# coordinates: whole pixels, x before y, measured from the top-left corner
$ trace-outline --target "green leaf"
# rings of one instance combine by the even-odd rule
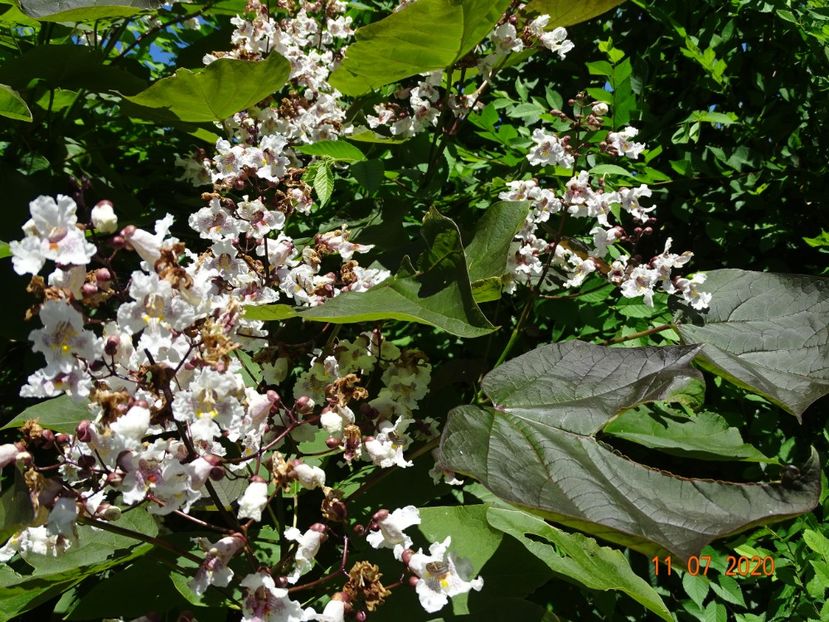
[[[726,113],[710,111],[693,111],[684,122],[686,123],[695,122],[704,122],[723,125],[725,126],[737,123],[739,123],[734,113],[726,114]]]
[[[78,423],[83,420],[89,418],[90,414],[87,408],[88,400],[75,400],[66,395],[62,395],[39,403],[27,408],[16,417],[9,422],[1,429],[20,428],[26,421],[34,419],[43,427],[58,432],[74,434]]]
[[[634,178],[636,176],[620,166],[611,164],[600,164],[590,169],[589,172],[592,176],[616,175]]]
[[[670,409],[648,411],[647,407],[641,407],[623,413],[604,427],[604,433],[668,453],[705,460],[715,460],[732,459],[752,462],[777,463],[776,459],[769,458],[753,446],[744,443],[738,428],[729,427],[725,419],[714,413],[705,410],[691,417]]]
[[[378,190],[382,185],[384,178],[385,167],[382,160],[368,160],[357,162],[352,165],[350,169],[351,175],[367,190],[371,192]]]
[[[264,61],[248,61],[232,59],[219,59],[198,72],[180,67],[173,76],[159,80],[143,91],[126,99],[141,106],[166,109],[182,121],[198,122],[221,121],[244,109],[251,107],[280,89],[287,81],[290,71],[290,63],[280,55],[272,53]]]
[[[673,620],[669,610],[654,589],[645,581],[634,573],[622,552],[618,550],[598,545],[596,541],[581,534],[564,532],[548,524],[540,518],[519,510],[493,507],[487,511],[487,519],[490,525],[514,537],[564,579],[598,590],[617,590],[623,592],[665,620]],[[538,538],[545,540],[551,544],[538,543]],[[528,535],[536,536],[532,540]]]
[[[361,95],[387,84],[422,73],[447,68],[466,54],[489,32],[509,5],[509,0],[417,0],[399,11],[355,31],[356,42],[347,47],[345,58],[330,76],[329,83],[346,95]]]
[[[407,260],[398,274],[366,292],[348,292],[331,299],[322,305],[300,312],[298,316],[311,321],[339,323],[371,322],[381,320],[411,321],[432,326],[461,337],[479,337],[495,330],[480,310],[473,298],[457,224],[431,209],[424,220],[423,235],[427,244],[427,251],[421,259],[421,270],[417,273]],[[263,319],[270,306],[248,308],[246,316],[255,319]],[[282,308],[277,313],[285,313]]]
[[[268,321],[281,321],[293,318],[298,316],[298,311],[289,305],[283,304],[269,304],[271,305],[249,306],[245,308],[245,317],[249,319]]]
[[[0,259],[2,259],[10,257],[12,253],[11,252],[9,244],[6,242],[0,241]]]
[[[455,554],[470,561],[475,573],[479,572],[496,551],[502,540],[502,533],[492,528],[487,521],[487,510],[491,507],[486,504],[428,507],[420,509],[421,522],[419,529],[429,542],[443,541],[448,535],[452,537],[451,551]]]
[[[4,84],[0,84],[0,116],[22,121],[31,122],[33,117],[29,108],[25,101],[17,92],[10,87]]]
[[[495,406],[491,407],[461,406],[451,411],[440,441],[440,463],[445,469],[476,478],[498,497],[556,521],[649,554],[668,552],[685,561],[709,542],[757,524],[783,519],[811,510],[817,503],[820,489],[818,460],[814,453],[796,481],[748,484],[682,477],[639,464],[600,443],[595,436],[620,411],[648,401],[671,401],[702,377],[689,363],[699,351],[699,346],[610,348],[574,341],[543,346],[502,365],[486,375],[481,386]]]
[[[335,161],[355,162],[365,160],[365,155],[355,146],[345,141],[340,140],[336,141],[321,141],[316,143],[305,145],[299,145],[294,147],[295,151],[308,155],[319,156],[325,156]]]
[[[717,582],[711,582],[710,586],[720,599],[746,608],[746,604],[741,589],[737,581],[732,577],[722,574],[717,578]]]
[[[691,599],[695,603],[701,608],[708,593],[710,588],[709,581],[706,577],[698,575],[693,575],[687,572],[682,576],[682,584],[686,593]]]
[[[803,540],[811,550],[820,555],[824,561],[829,562],[829,538],[819,532],[810,529],[806,529],[803,534]]]
[[[525,202],[500,202],[490,206],[476,225],[472,240],[465,248],[470,281],[472,281],[476,302],[483,302],[500,298],[500,278],[504,275],[513,239],[524,223],[529,210],[529,204]]]
[[[29,490],[24,481],[20,471],[15,468],[13,483],[5,488],[0,495],[0,542],[6,542],[10,536],[29,524],[34,515],[34,509],[31,500]]]
[[[705,368],[739,386],[762,395],[798,418],[812,402],[829,392],[829,278],[800,275],[788,275],[727,269],[711,271],[702,289],[712,294],[710,309],[702,316],[687,307],[675,327],[685,343],[704,344],[697,360]]]
[[[316,170],[313,180],[313,185],[321,206],[325,205],[329,200],[333,192],[334,184],[334,178],[331,166],[329,160],[322,160]]]
[[[123,17],[133,15],[143,10],[157,8],[162,4],[162,0],[20,0],[20,7],[24,13],[41,21],[60,22],[70,22],[91,21],[99,19]]]
[[[410,139],[401,137],[387,137],[364,127],[358,127],[349,137],[350,140],[354,141],[378,144],[401,144],[406,142]]]
[[[22,555],[26,562],[34,568],[33,576],[42,576],[94,567],[97,571],[125,561],[124,555],[116,555],[110,559],[118,550],[136,556],[147,552],[153,547],[134,538],[98,529],[88,525],[78,525],[78,541],[57,557],[32,553]],[[149,537],[158,535],[158,527],[153,516],[143,506],[122,514],[120,520],[113,522],[115,526],[134,531]]]
[[[41,79],[48,88],[84,89],[94,92],[116,91],[125,94],[133,94],[145,88],[146,84],[143,80],[128,72],[115,66],[104,64],[105,58],[96,50],[77,45],[40,45],[30,49],[21,55],[3,62],[0,66],[0,82],[17,89],[27,89],[33,79]]]
[[[532,0],[526,7],[525,12],[533,14],[546,14],[550,16],[549,29],[559,26],[568,26],[581,23],[608,11],[621,4],[624,0],[580,0],[576,2],[569,0]]]

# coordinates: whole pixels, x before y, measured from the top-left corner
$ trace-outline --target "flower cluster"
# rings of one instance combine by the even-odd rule
[[[499,196],[502,200],[530,202],[530,210],[524,225],[515,236],[515,253],[511,256],[506,284],[507,291],[514,291],[518,284],[536,286],[543,278],[566,288],[580,286],[591,273],[601,275],[619,288],[625,298],[642,297],[647,306],[653,306],[653,296],[656,289],[678,296],[699,311],[708,307],[712,295],[698,289],[705,282],[705,275],[698,274],[688,278],[673,275],[671,270],[684,267],[693,256],[689,250],[679,255],[670,252],[671,242],[669,237],[662,253],[645,262],[633,258],[618,245],[627,242],[637,243],[641,237],[652,233],[654,205],[643,205],[641,201],[653,195],[646,184],[610,190],[605,187],[604,179],[592,180],[588,171],[579,171],[567,183],[562,193],[544,187],[535,179],[511,181]],[[537,128],[532,135],[533,146],[526,158],[533,167],[550,165],[573,169],[577,160],[569,145],[569,139]],[[557,237],[549,241],[543,232],[553,215],[563,218],[588,219],[591,244],[585,245],[573,239]],[[636,159],[646,147],[631,140],[638,134],[635,128],[627,127],[618,132],[610,132],[602,146],[606,153]],[[603,102],[596,102],[590,108],[590,114],[585,121],[588,127],[596,127],[609,108]],[[633,231],[628,233],[620,224],[611,222],[614,213],[627,214],[635,223]]]

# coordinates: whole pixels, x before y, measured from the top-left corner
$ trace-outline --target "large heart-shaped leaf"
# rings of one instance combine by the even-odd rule
[[[381,20],[356,31],[356,41],[348,48],[344,59],[331,75],[329,82],[346,95],[361,95],[386,84],[425,72],[446,68],[469,52],[492,28],[509,5],[509,0],[418,0]]]
[[[390,320],[410,321],[432,326],[461,337],[479,337],[495,330],[478,307],[473,297],[459,230],[454,222],[431,209],[424,220],[423,233],[428,249],[420,261],[420,270],[416,271],[407,260],[396,276],[365,292],[346,292],[319,306],[298,313],[286,305],[269,305],[247,308],[246,316],[253,319],[279,320],[297,316],[307,320],[336,323],[351,323]]]
[[[142,92],[126,98],[136,104],[152,108],[162,108],[174,114],[181,121],[198,122],[221,121],[257,103],[281,88],[287,80],[290,72],[290,63],[280,55],[272,53],[263,61],[248,61],[232,59],[219,59],[202,70],[194,71],[184,68],[178,69],[173,76],[159,80]]]
[[[487,512],[487,520],[491,526],[516,538],[531,552],[546,563],[551,569],[565,579],[596,590],[616,590],[624,592],[665,620],[674,620],[669,611],[655,590],[632,570],[629,563],[621,551],[599,545],[592,539],[580,534],[564,532],[548,524],[540,518],[514,508],[490,507]],[[540,539],[547,540],[550,544],[537,541]],[[531,539],[528,534],[536,537]]]
[[[800,275],[762,273],[731,269],[708,271],[704,289],[713,295],[710,307],[701,320],[698,314],[686,309],[685,318],[677,322],[677,329],[684,342],[704,344],[698,360],[704,367],[738,385],[760,394],[799,418],[810,404],[829,392],[829,278]]]
[[[524,10],[529,13],[548,14],[551,18],[548,27],[567,26],[581,23],[608,11],[621,4],[625,0],[580,0],[576,2],[569,0],[532,0]]]
[[[713,540],[761,523],[777,520],[809,511],[817,502],[820,488],[817,456],[801,468],[800,477],[782,482],[746,484],[681,477],[637,463],[597,441],[596,435],[617,413],[643,402],[680,400],[689,387],[699,382],[700,373],[689,365],[700,346],[609,348],[576,341],[544,346],[499,366],[484,378],[483,388],[495,407],[462,406],[451,411],[441,441],[441,466],[475,478],[502,499],[562,523],[647,553],[670,552],[685,561]]]
[[[473,293],[477,302],[484,302],[498,299],[501,294],[501,278],[505,272],[510,249],[514,237],[525,221],[529,208],[528,202],[500,202],[490,206],[476,225],[472,240],[465,248],[468,265],[469,276],[473,286]]]

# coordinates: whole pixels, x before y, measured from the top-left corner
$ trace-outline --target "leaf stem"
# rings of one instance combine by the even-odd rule
[[[664,324],[659,326],[620,337],[615,338],[608,340],[602,344],[606,346],[636,339],[668,330],[673,328],[673,324]]]

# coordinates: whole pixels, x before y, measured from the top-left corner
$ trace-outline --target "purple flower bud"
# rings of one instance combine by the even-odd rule
[[[76,429],[76,437],[80,442],[87,443],[91,441],[93,437],[93,432],[91,426],[91,422],[88,420],[82,420],[78,425]]]

